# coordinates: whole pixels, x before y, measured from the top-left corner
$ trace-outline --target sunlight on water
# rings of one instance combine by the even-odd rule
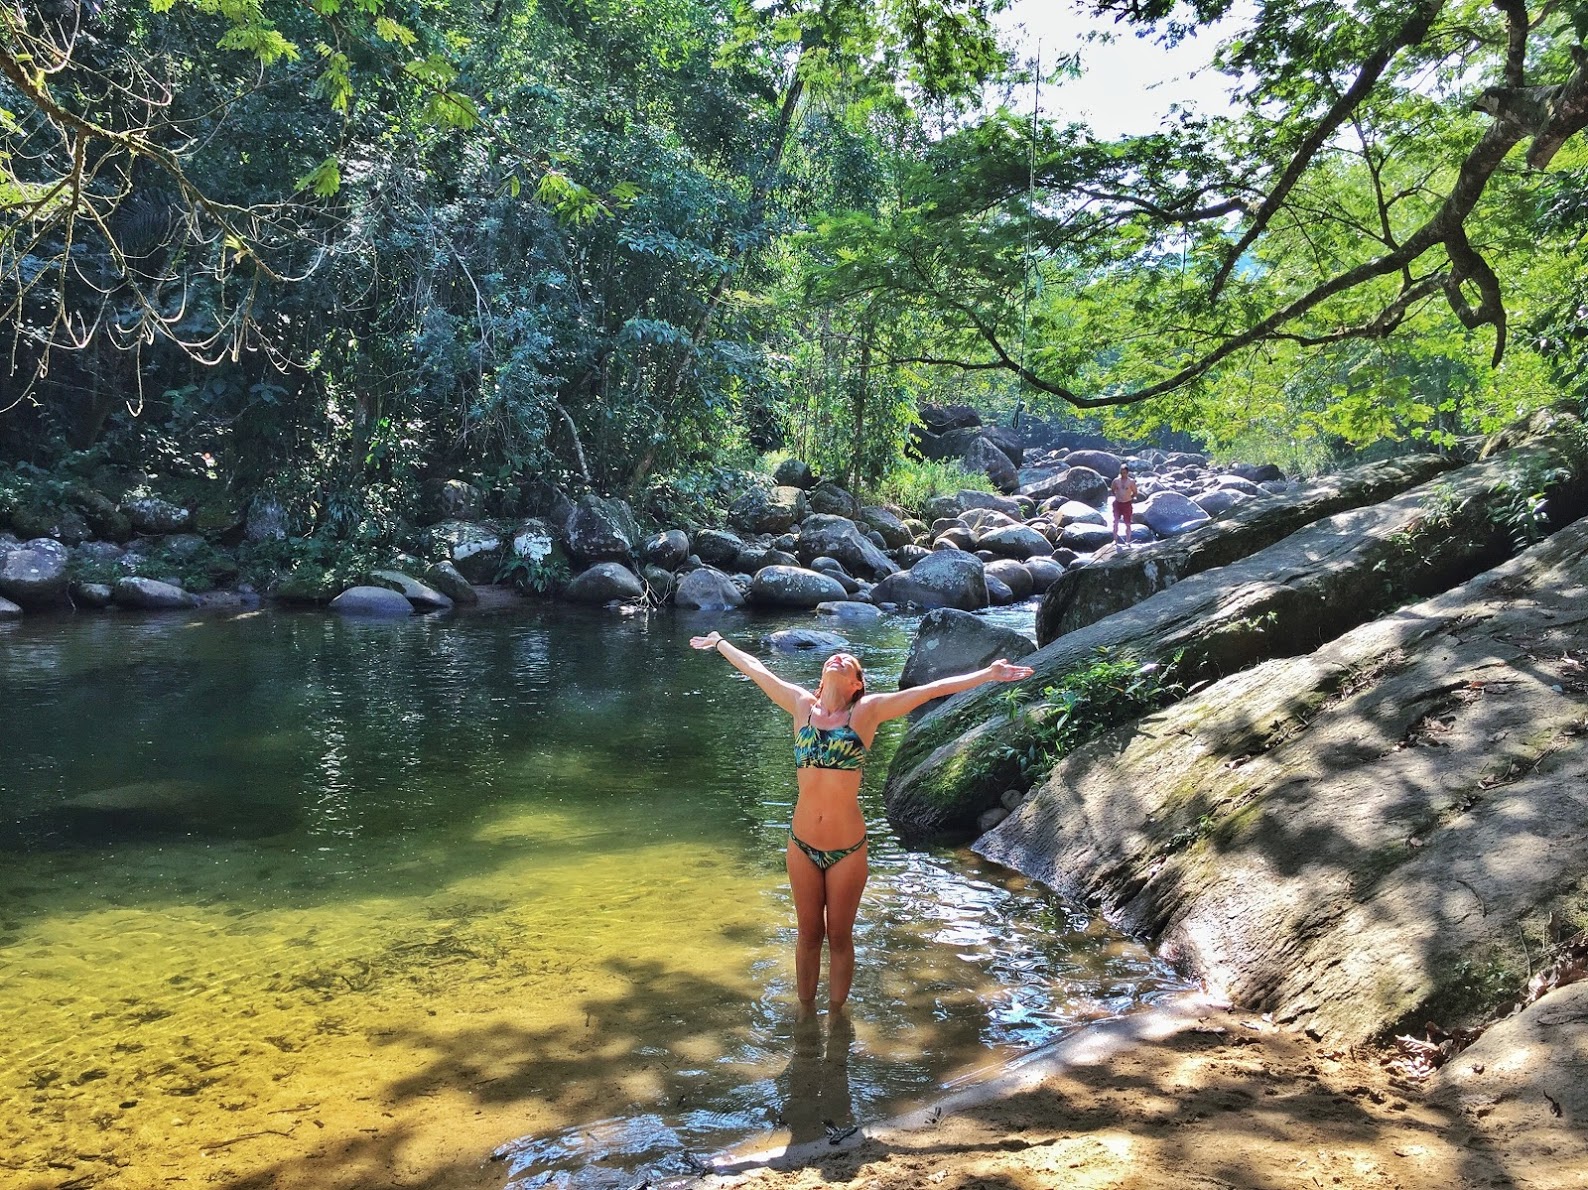
[[[428,1179],[434,1184],[602,1185],[601,1177],[681,1169],[686,1156],[756,1133],[814,1135],[829,1121],[871,1120],[1096,1016],[1125,1011],[1172,984],[1138,947],[965,854],[903,852],[880,819],[880,767],[867,777],[874,873],[862,908],[852,1034],[791,1016],[792,922],[780,855],[793,794],[786,720],[752,688],[683,643],[698,624],[553,614],[527,606],[515,615],[374,625],[312,615],[35,621],[0,632],[0,687],[13,692],[0,759],[0,1100],[0,1181],[9,1186],[211,1184],[329,1187]],[[855,635],[878,681],[897,675],[914,625],[903,621]],[[794,680],[814,681],[820,657],[775,661]],[[740,639],[783,623],[735,621]]]

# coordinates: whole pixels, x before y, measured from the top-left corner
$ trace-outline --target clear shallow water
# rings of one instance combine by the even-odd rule
[[[367,624],[319,614],[30,620],[0,631],[0,1103],[0,1182],[137,1186],[178,1178],[224,1184],[321,1185],[489,1165],[521,1186],[633,1184],[633,1170],[679,1168],[684,1158],[762,1131],[801,1138],[881,1117],[1089,1019],[1131,1009],[1176,984],[1138,945],[965,852],[904,852],[885,828],[879,791],[898,725],[885,732],[862,799],[873,824],[872,873],[858,924],[852,1034],[792,1018],[792,919],[781,858],[794,789],[787,718],[717,658],[688,650],[687,636],[718,625],[741,641],[809,619],[622,617],[524,605],[510,614]],[[916,621],[842,629],[883,686],[901,669]],[[770,659],[784,676],[814,684],[824,654]],[[1029,609],[1002,622],[1029,631]]]

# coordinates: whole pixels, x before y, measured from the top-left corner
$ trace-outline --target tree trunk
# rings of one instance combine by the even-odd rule
[[[1575,432],[1543,439],[1460,469],[1381,504],[1328,517],[1243,560],[1192,576],[1120,612],[1058,638],[1024,660],[1037,671],[1021,688],[1032,695],[1096,664],[1100,654],[1168,666],[1170,678],[1189,688],[1270,659],[1304,654],[1407,601],[1445,590],[1500,562],[1514,550],[1509,521],[1533,492],[1546,492],[1555,525],[1571,521],[1588,509],[1588,462],[1581,447],[1581,426],[1574,422]],[[998,805],[1005,790],[1029,788],[1043,773],[1031,756],[1042,748],[1044,703],[1011,710],[1005,688],[982,687],[956,696],[907,732],[890,766],[884,793],[889,819],[906,840],[973,834],[979,814]]]

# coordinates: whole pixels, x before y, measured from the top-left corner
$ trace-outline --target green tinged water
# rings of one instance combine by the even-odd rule
[[[863,799],[873,824],[872,875],[860,913],[853,1038],[832,1039],[792,1020],[792,911],[784,886],[783,845],[794,789],[788,719],[717,657],[688,650],[687,636],[718,625],[744,643],[798,620],[587,614],[526,604],[506,614],[375,623],[275,612],[193,618],[75,617],[0,627],[0,1102],[0,1182],[146,1186],[169,1180],[317,1185],[485,1167],[526,1185],[652,1168],[758,1133],[874,1119],[1091,1018],[1129,1009],[1172,984],[1139,947],[965,853],[906,853],[887,833],[879,793],[897,727],[882,736]],[[896,680],[916,621],[845,630],[879,686]],[[772,658],[785,677],[814,684],[824,654]]]

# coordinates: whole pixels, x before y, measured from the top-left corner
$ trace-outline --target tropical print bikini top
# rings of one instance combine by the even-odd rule
[[[794,752],[796,768],[816,768],[840,770],[860,770],[865,765],[869,750],[856,732],[847,723],[830,729],[816,728],[808,722],[796,730],[794,736]]]

